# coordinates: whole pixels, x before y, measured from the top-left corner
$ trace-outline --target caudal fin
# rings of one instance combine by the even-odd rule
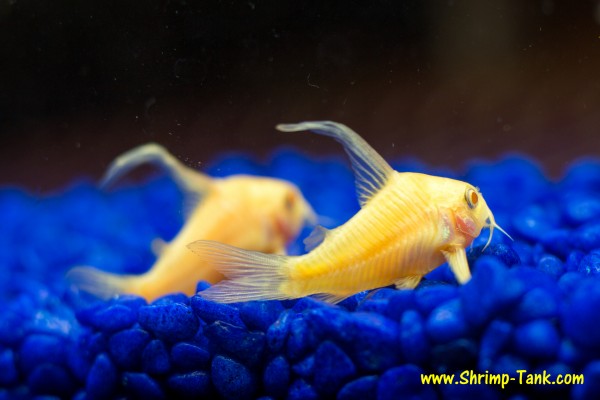
[[[76,267],[67,272],[66,279],[81,290],[89,293],[103,299],[107,299],[121,293],[128,292],[133,277],[114,274],[102,271],[92,267]]]
[[[280,255],[268,254],[240,249],[235,247],[212,241],[200,240],[186,246],[200,256],[202,260],[208,264],[206,267],[214,268],[229,279],[223,281],[199,293],[203,298],[222,303],[232,303],[256,300],[283,300],[291,297],[281,292],[281,285],[288,279],[285,266],[288,257]]]

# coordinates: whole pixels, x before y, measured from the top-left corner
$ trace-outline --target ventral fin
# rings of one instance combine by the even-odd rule
[[[457,280],[461,285],[468,281],[471,277],[465,249],[459,246],[455,246],[447,250],[442,250],[442,253],[446,259],[451,269]]]
[[[397,290],[398,289],[413,289],[418,285],[422,278],[422,276],[418,275],[413,275],[415,276],[410,276],[404,277],[398,280],[394,283]]]
[[[290,132],[308,130],[318,134],[332,137],[343,145],[345,150],[350,158],[355,174],[357,194],[361,207],[365,205],[370,199],[374,195],[386,184],[393,170],[390,166],[370,145],[355,132],[346,126],[342,124],[330,121],[308,121],[296,124],[281,124],[276,127],[279,131]]]
[[[309,236],[304,239],[303,242],[305,246],[305,251],[309,252],[316,248],[323,242],[330,231],[322,226],[318,224],[314,229],[309,235]]]

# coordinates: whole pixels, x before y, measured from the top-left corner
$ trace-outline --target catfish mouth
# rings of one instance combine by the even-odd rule
[[[284,239],[285,243],[289,243],[296,235],[295,229],[293,229],[293,224],[278,216],[275,220],[274,226],[276,233]]]
[[[489,214],[486,220],[486,225],[485,223],[484,228],[489,228],[490,230],[488,240],[482,251],[486,251],[485,250],[490,244],[493,236],[493,232],[495,228],[496,228],[510,239],[513,240],[513,238],[502,228],[496,223],[493,215],[491,211],[489,209]]]

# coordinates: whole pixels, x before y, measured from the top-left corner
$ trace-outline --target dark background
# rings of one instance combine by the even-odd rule
[[[1,0],[0,9],[0,184],[17,184],[38,192],[57,188],[82,175],[96,180],[115,155],[147,141],[159,142],[188,164],[202,166],[226,150],[240,150],[263,156],[282,145],[294,145],[314,154],[341,153],[341,147],[329,139],[301,133],[284,135],[273,130],[275,123],[329,118],[350,125],[387,158],[415,156],[435,166],[462,167],[470,158],[494,158],[513,150],[536,157],[550,174],[557,177],[571,161],[584,155],[597,155],[600,149],[600,3],[596,1],[377,1],[245,1],[71,0],[41,1]]]

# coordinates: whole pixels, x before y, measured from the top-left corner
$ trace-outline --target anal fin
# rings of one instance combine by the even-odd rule
[[[394,283],[397,290],[398,289],[413,289],[418,285],[422,278],[422,276],[420,275],[410,275],[412,276],[407,276],[402,278],[398,280]]]

